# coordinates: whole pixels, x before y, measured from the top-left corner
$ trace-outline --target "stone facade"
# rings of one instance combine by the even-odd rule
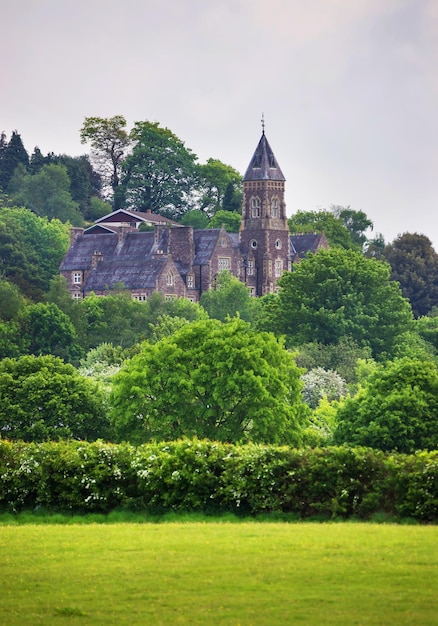
[[[285,179],[263,132],[243,179],[244,198],[240,233],[229,233],[224,229],[195,230],[149,212],[143,213],[121,209],[101,218],[89,229],[72,228],[70,246],[60,268],[61,274],[66,278],[69,291],[74,298],[82,298],[92,292],[102,296],[122,287],[130,291],[133,298],[143,301],[155,292],[163,293],[166,298],[184,297],[197,302],[203,292],[213,287],[216,275],[223,270],[227,270],[247,285],[254,297],[276,292],[278,279],[309,251],[315,252],[320,248],[329,248],[324,234],[289,235],[284,197]]]

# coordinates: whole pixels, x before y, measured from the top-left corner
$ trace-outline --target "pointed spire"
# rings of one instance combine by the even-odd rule
[[[285,178],[280,168],[272,150],[267,140],[265,133],[265,127],[264,114],[262,114],[262,136],[251,160],[243,179],[244,181],[265,180],[272,180],[285,181]]]

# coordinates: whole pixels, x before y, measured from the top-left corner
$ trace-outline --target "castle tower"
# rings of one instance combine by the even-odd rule
[[[263,122],[263,133],[243,179],[244,197],[240,230],[240,242],[243,258],[243,279],[254,295],[261,296],[276,291],[277,283],[283,272],[291,268],[290,238],[284,198],[285,186],[285,179],[265,135]]]

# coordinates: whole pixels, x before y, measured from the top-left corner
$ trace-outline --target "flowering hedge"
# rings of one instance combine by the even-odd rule
[[[136,447],[125,444],[91,443],[70,441],[50,442],[37,444],[0,440],[0,511],[16,511],[43,508],[48,510],[80,512],[108,512],[120,508],[153,512],[162,512],[171,510],[217,512],[231,511],[249,515],[271,512],[293,513],[303,518],[318,516],[337,518],[355,517],[366,519],[380,512],[397,517],[411,517],[424,521],[436,521],[438,517],[438,452],[420,452],[414,455],[386,454],[372,449],[339,447],[320,449],[294,449],[287,447],[256,445],[238,446],[207,441],[191,440],[143,445]]]

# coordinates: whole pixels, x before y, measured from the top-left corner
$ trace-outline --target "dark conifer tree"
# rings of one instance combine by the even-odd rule
[[[29,164],[29,156],[23,145],[20,134],[16,131],[13,131],[11,138],[7,145],[1,150],[0,157],[0,188],[4,191],[6,191],[10,181],[18,164],[23,164],[27,171]]]

